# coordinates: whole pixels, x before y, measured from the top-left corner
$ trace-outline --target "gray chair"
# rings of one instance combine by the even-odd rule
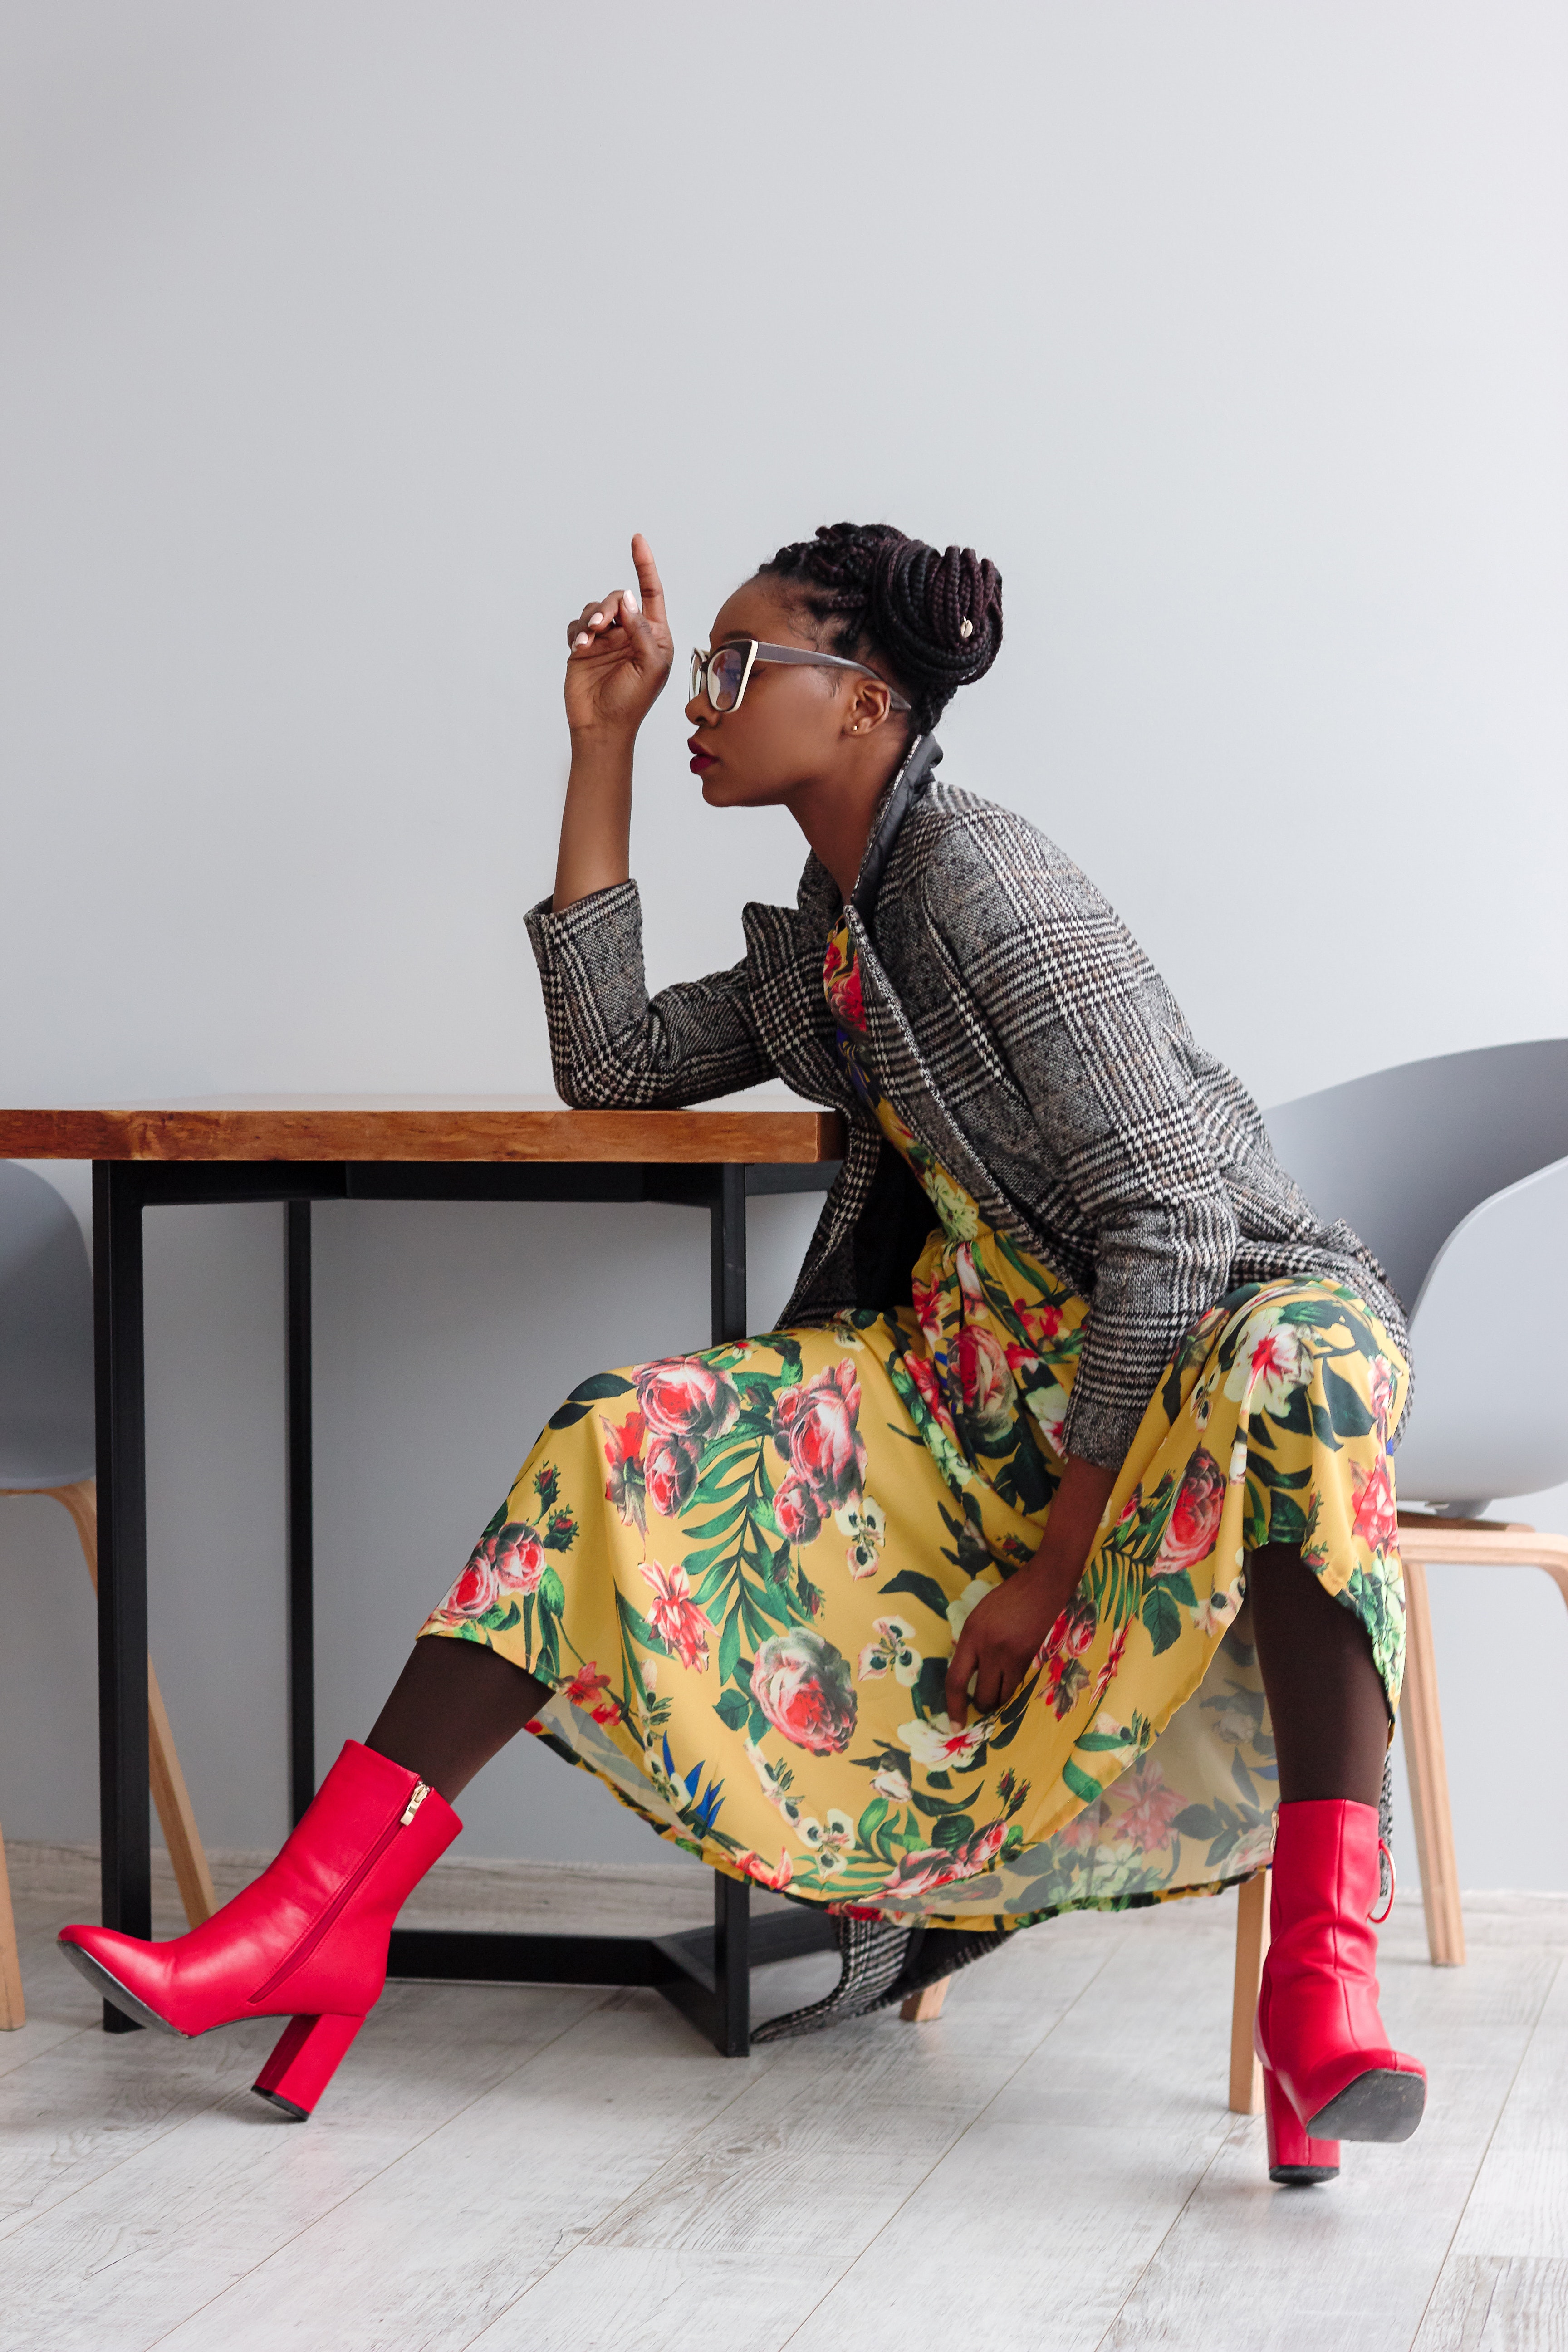
[[[1277,1154],[1322,1215],[1345,1218],[1379,1257],[1409,1312],[1416,1402],[1396,1463],[1408,1639],[1401,1720],[1430,1956],[1434,1965],[1461,1965],[1465,1955],[1426,1570],[1430,1563],[1537,1566],[1552,1575],[1568,1601],[1568,1537],[1479,1517],[1492,1496],[1538,1492],[1568,1478],[1568,1372],[1552,1351],[1568,1306],[1568,1039],[1486,1048],[1400,1066],[1283,1105],[1264,1114]],[[1239,1890],[1229,2102],[1236,2112],[1257,2113],[1261,2095],[1250,2034],[1268,1932],[1264,1873]],[[1474,1372],[1484,1350],[1491,1377],[1479,1385]]]
[[[22,1166],[0,1160],[0,1495],[46,1494],[70,1512],[96,1591],[97,1565],[92,1294],[87,1253],[75,1218],[53,1186]],[[153,1795],[188,1921],[197,1926],[216,1907],[212,1882],[155,1675],[149,1661],[150,1763]],[[21,2026],[25,2013],[3,1843],[0,1840],[0,2031]]]
[[[1491,1497],[1542,1491],[1568,1478],[1568,1375],[1552,1351],[1568,1284],[1568,1039],[1485,1048],[1401,1066],[1288,1104],[1265,1115],[1279,1156],[1322,1213],[1345,1216],[1382,1260],[1410,1313],[1416,1402],[1397,1463],[1409,1654],[1402,1723],[1431,1957],[1437,1965],[1462,1964],[1464,1948],[1426,1571],[1430,1564],[1536,1566],[1552,1576],[1568,1602],[1568,1537],[1482,1517]],[[1486,1351],[1490,1378],[1476,1382],[1478,1351]]]

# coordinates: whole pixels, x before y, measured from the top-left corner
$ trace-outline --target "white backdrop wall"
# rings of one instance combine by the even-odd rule
[[[630,530],[651,533],[683,647],[761,555],[843,513],[980,546],[1005,574],[1009,638],[995,672],[943,725],[950,775],[1027,811],[1106,886],[1213,1045],[1268,1102],[1415,1055],[1568,1030],[1563,646],[1568,640],[1568,156],[1561,139],[1568,22],[1550,0],[1337,5],[805,5],[779,11],[361,0],[9,0],[0,18],[4,794],[0,801],[0,1098],[40,1102],[259,1092],[544,1089],[546,1042],[521,914],[548,887],[564,756],[558,696],[563,615],[623,576]],[[358,1205],[317,1213],[322,1748],[365,1725],[417,1624],[563,1388],[586,1370],[705,1337],[705,1233],[691,1213]],[[157,1212],[148,1231],[154,1645],[205,1831],[214,1844],[266,1843],[283,1826],[280,1227],[275,1209]],[[1465,1882],[1568,1887],[1566,1623],[1543,1579],[1477,1589],[1435,1579]],[[93,1835],[91,1609],[66,1522],[37,1501],[0,1505],[0,1812],[13,1836]],[[673,694],[646,730],[635,846],[655,982],[733,959],[744,898],[787,896],[802,849],[783,816],[721,817],[696,801]],[[471,1793],[474,1851],[643,1859],[661,1850],[591,1785],[519,1751]],[[756,1212],[756,1319],[781,1302],[809,1212],[789,1201]],[[1498,1807],[1500,1722],[1518,1805]]]

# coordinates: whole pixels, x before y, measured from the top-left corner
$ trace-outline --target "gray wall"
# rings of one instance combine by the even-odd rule
[[[1006,574],[1009,639],[995,673],[943,726],[951,774],[1028,811],[1101,880],[1167,973],[1200,1034],[1271,1101],[1414,1055],[1568,1029],[1563,645],[1568,614],[1565,18],[1552,5],[1072,5],[601,8],[591,16],[497,5],[11,0],[0,21],[3,494],[0,1099],[49,1101],[268,1092],[542,1090],[549,1066],[521,910],[548,887],[564,754],[558,682],[563,614],[623,575],[630,530],[653,536],[684,648],[735,580],[778,541],[846,512],[984,548]],[[355,1206],[318,1213],[323,1743],[365,1725],[409,1638],[563,1386],[584,1370],[704,1337],[704,1235],[692,1214]],[[149,1223],[153,1635],[204,1825],[214,1843],[266,1843],[282,1825],[279,1213],[160,1213]],[[1568,1886],[1562,1690],[1568,1628],[1543,1579],[1435,1580],[1466,1883]],[[64,1519],[36,1501],[0,1506],[0,1811],[12,1835],[93,1834],[91,1612]],[[647,726],[635,846],[655,981],[733,958],[744,897],[786,895],[802,851],[785,818],[720,816],[696,803],[673,694]],[[520,1752],[472,1792],[475,1852],[642,1857],[653,1844],[592,1787]],[[760,1216],[757,1318],[782,1299],[806,1213],[786,1202]]]

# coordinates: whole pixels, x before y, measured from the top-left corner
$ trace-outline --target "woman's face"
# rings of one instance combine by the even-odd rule
[[[906,745],[907,720],[890,709],[888,689],[879,680],[847,670],[759,663],[754,664],[740,708],[721,713],[713,709],[705,683],[685,710],[693,727],[691,768],[701,779],[703,798],[714,807],[787,803],[803,786],[860,772],[870,751],[886,752],[889,773]],[[744,583],[721,607],[714,621],[707,652],[741,637],[817,649],[812,622],[786,595],[784,583],[755,578]]]

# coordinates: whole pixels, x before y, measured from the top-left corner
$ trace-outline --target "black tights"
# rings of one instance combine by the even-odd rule
[[[1349,1610],[1327,1594],[1294,1549],[1274,1545],[1253,1554],[1249,1577],[1254,1631],[1278,1754],[1281,1801],[1342,1798],[1374,1806],[1379,1798],[1389,1733],[1388,1707],[1365,1632]],[[368,1738],[367,1746],[419,1774],[450,1803],[487,1762],[538,1713],[551,1696],[550,1688],[487,1646],[445,1636],[420,1638]]]

